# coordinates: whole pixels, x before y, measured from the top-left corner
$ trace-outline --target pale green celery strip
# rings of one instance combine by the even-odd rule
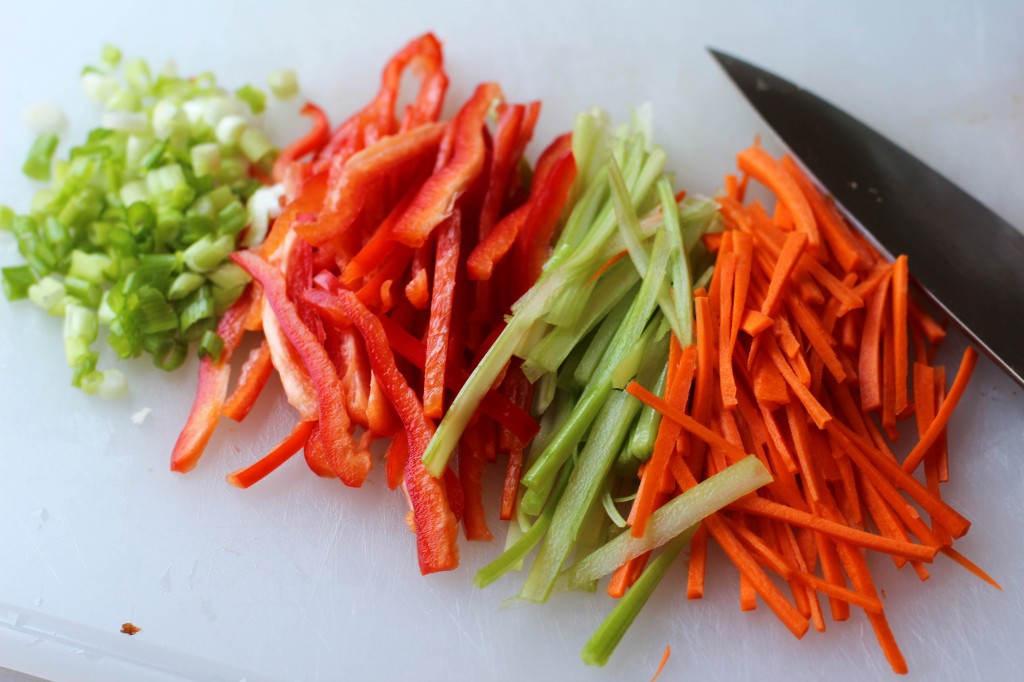
[[[623,322],[632,307],[632,299],[624,298],[611,309],[595,332],[588,345],[573,374],[576,382],[581,386],[586,385],[594,375]]]
[[[560,367],[557,376],[557,384],[560,389],[575,393],[579,393],[585,388],[585,384],[581,383],[576,380],[575,372],[590,346],[597,332],[596,331],[583,338],[579,344],[572,348],[569,355]]]
[[[693,286],[693,290],[696,290],[702,287],[707,287],[710,282],[714,272],[714,266],[711,265],[698,277]]]
[[[550,331],[539,343],[529,350],[527,360],[523,365],[523,370],[531,380],[540,373],[556,371],[574,347],[608,314],[609,310],[630,293],[639,281],[639,275],[630,263],[619,261],[587,289],[593,289],[585,308],[573,327],[558,327]]]
[[[680,227],[683,235],[685,251],[689,254],[702,235],[708,232],[722,231],[714,228],[720,225],[717,203],[713,200],[701,197],[694,197],[686,196],[680,206]]]
[[[695,528],[672,540],[646,568],[642,574],[624,596],[617,601],[615,607],[590,638],[581,653],[581,658],[586,664],[602,666],[606,664],[613,652],[681,551],[690,542]]]
[[[668,253],[663,232],[655,236],[655,255],[631,308],[607,351],[599,369],[588,384],[568,421],[538,460],[527,472],[522,483],[528,487],[535,487],[552,477],[587,431],[611,390],[611,375],[614,369],[641,335],[657,304],[656,293],[666,274]]]
[[[628,448],[623,452],[623,456],[630,456],[639,461],[645,461],[650,458],[661,420],[661,416],[659,412],[648,405],[644,405],[629,442]],[[663,366],[653,387],[653,391],[656,395],[663,396],[667,375],[668,366],[667,361]]]
[[[640,405],[639,401],[622,391],[614,391],[603,403],[588,439],[569,478],[569,482],[557,505],[551,525],[519,595],[526,599],[541,602],[546,601],[575,543],[584,518],[597,496]]]
[[[562,427],[570,415],[574,404],[573,396],[564,391],[558,390],[550,408],[541,418],[541,429],[531,445],[524,462],[524,468],[528,468],[535,463],[554,436]],[[552,477],[547,485],[529,489],[524,486],[520,486],[521,496],[519,511],[534,516],[540,513],[547,499],[556,477]]]
[[[652,514],[645,535],[639,538],[633,537],[630,531],[625,531],[596,551],[579,561],[571,570],[571,581],[586,581],[609,574],[624,563],[667,542],[706,517],[745,495],[772,481],[771,475],[760,461],[754,456],[748,456],[669,501]]]
[[[581,244],[566,264],[567,270],[590,274],[617,251],[611,253],[605,256],[607,243],[617,230],[613,207],[608,205],[605,212],[606,220],[594,224],[586,244]],[[631,199],[635,210],[648,194],[657,178],[663,171],[667,156],[661,147],[655,147],[648,156],[635,183],[629,186]],[[624,174],[628,179],[628,169],[624,169]]]
[[[679,217],[678,205],[675,199],[670,181],[663,175],[657,182],[657,191],[660,201],[665,229],[669,236],[670,260],[669,268],[672,284],[671,302],[674,308],[678,325],[673,327],[681,346],[685,348],[693,343],[693,313],[692,287],[689,263],[684,249]]]
[[[474,578],[474,584],[481,588],[485,587],[490,584],[521,563],[546,533],[550,526],[558,504],[565,490],[573,469],[572,462],[567,463],[559,477],[551,498],[540,515],[529,529],[509,548],[491,562],[479,570]]]
[[[646,273],[649,261],[649,257],[643,243],[641,224],[631,201],[624,178],[612,160],[609,164],[609,176],[616,215],[619,229],[618,233],[626,245],[630,257],[641,277]],[[682,339],[689,325],[684,326],[672,291],[666,283],[658,291],[658,303],[669,324],[678,337]],[[670,251],[669,257],[670,267],[677,259],[675,248],[677,243],[681,243],[681,237],[670,229],[669,224],[664,223]],[[669,180],[662,175],[658,182],[659,188]]]
[[[547,373],[530,379],[534,386],[532,409],[532,413],[541,415],[545,414],[554,398],[557,388],[557,375],[554,373]]]
[[[599,499],[595,499],[579,530],[575,547],[575,554],[586,555],[603,545],[608,539],[609,518],[604,505],[604,496],[609,491],[606,484]],[[569,588],[574,590],[592,592],[596,591],[598,584],[597,580],[576,584],[569,583],[567,575],[563,572],[559,579],[564,578]]]
[[[612,387],[619,390],[623,390],[629,382],[635,377],[648,353],[650,347],[655,341],[667,338],[668,328],[660,312],[656,312],[641,336],[622,358],[612,371],[611,378]]]
[[[622,516],[617,508],[611,495],[610,488],[606,485],[601,494],[601,502],[608,519],[619,528],[623,528],[627,525],[627,521]],[[589,553],[581,544],[578,548],[581,554],[585,555]]]
[[[566,245],[571,247],[579,241],[582,233],[588,230],[607,201],[607,183],[599,180],[587,185],[580,198],[575,204],[557,241],[556,246]],[[598,172],[602,173],[606,172],[603,165]]]

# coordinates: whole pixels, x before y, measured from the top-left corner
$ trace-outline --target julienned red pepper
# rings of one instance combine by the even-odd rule
[[[464,496],[464,506],[462,522],[467,540],[491,540],[493,537],[487,525],[483,507],[482,492],[482,481],[484,469],[487,462],[485,440],[493,435],[493,429],[489,433],[486,428],[490,423],[479,420],[469,426],[460,441],[458,452],[458,473]]]
[[[244,293],[224,314],[218,324],[217,332],[224,341],[222,353],[217,360],[205,355],[200,363],[197,391],[190,413],[172,451],[171,470],[185,473],[194,468],[214,431],[227,395],[231,368],[230,361],[245,332],[245,323],[253,306],[259,304],[255,286],[249,286]]]
[[[428,33],[410,42],[389,61],[384,70],[380,91],[368,106],[341,124],[317,158],[313,168],[318,172],[326,170],[329,166],[339,169],[351,155],[384,136],[395,132],[394,106],[398,96],[402,75],[407,67],[413,65],[421,72],[422,84],[411,114],[409,128],[422,123],[435,120],[440,113],[448,78],[443,73],[443,59],[440,42],[433,35]]]
[[[316,154],[326,145],[330,138],[330,128],[328,119],[322,110],[313,103],[307,102],[300,111],[302,115],[312,118],[313,126],[308,134],[282,149],[273,165],[273,177],[276,182],[280,182],[284,180],[287,168],[293,163],[310,154]]]
[[[515,170],[515,165],[522,153],[516,155],[520,132],[526,109],[525,105],[513,104],[504,106],[499,109],[497,125],[495,129],[487,189],[483,200],[478,227],[480,240],[486,237],[496,223],[506,196],[511,173]]]
[[[576,176],[576,166],[571,147],[571,134],[566,134],[554,141],[545,152],[541,160],[550,160],[550,169],[543,181],[537,181],[536,192],[532,186],[529,202],[530,211],[523,225],[521,234],[516,243],[519,256],[519,273],[521,277],[516,297],[526,291],[538,278],[549,255],[549,245]]]
[[[250,250],[232,254],[232,260],[262,284],[267,302],[273,310],[283,332],[301,359],[315,387],[318,398],[319,429],[328,462],[344,484],[359,487],[373,464],[368,454],[357,449],[352,439],[350,420],[344,407],[338,399],[343,390],[334,365],[323,346],[312,331],[302,321],[295,305],[288,297],[282,273]]]
[[[235,389],[224,405],[221,414],[237,422],[243,421],[249,412],[268,381],[273,369],[272,360],[268,343],[264,337],[260,345],[252,350],[241,368],[237,385]]]
[[[506,256],[515,244],[519,244],[518,250],[525,259],[521,274],[524,280],[528,279],[531,286],[540,272],[533,263],[539,254],[543,254],[542,266],[546,256],[552,231],[560,215],[575,177],[575,164],[572,156],[570,135],[563,135],[550,145],[538,160],[527,202],[504,217],[477,245],[471,253],[467,262],[467,269],[472,279],[485,280],[492,276],[494,267]]]
[[[539,432],[539,424],[523,409],[503,395],[492,389],[486,394],[479,407],[480,414],[486,415],[510,430],[523,442],[528,442]],[[378,320],[385,332],[389,344],[396,353],[417,368],[423,370],[425,363],[426,351],[423,343],[387,316],[380,316]],[[349,324],[336,295],[327,291],[312,290],[306,293],[306,297],[334,327],[344,327]],[[446,387],[454,392],[458,391],[470,376],[464,369],[450,364],[445,376]],[[331,292],[336,292],[337,288],[329,287]]]
[[[454,298],[459,263],[461,236],[461,214],[457,209],[439,230],[436,246],[436,258],[428,327],[426,339],[426,350],[423,397],[424,413],[428,418],[438,419],[443,416],[445,378],[448,361]]]
[[[335,177],[330,177],[321,216],[317,221],[296,228],[301,236],[314,245],[327,244],[352,226],[371,192],[387,190],[387,184],[380,181],[420,160],[435,155],[446,127],[444,123],[430,123],[401,133],[383,138],[374,144],[366,147],[351,156]]]
[[[421,459],[434,430],[432,423],[424,416],[422,406],[415,394],[397,368],[389,343],[379,320],[352,292],[342,289],[337,295],[346,315],[363,337],[374,373],[377,377],[382,390],[391,402],[404,425],[408,448],[408,455],[405,465],[405,487],[411,503],[415,522],[420,570],[424,574],[457,568],[459,560],[457,541],[458,529],[457,521],[450,507],[443,483],[435,478],[426,470]]]
[[[495,83],[486,83],[479,86],[472,97],[462,108],[451,123],[453,133],[451,158],[425,182],[393,231],[394,238],[408,246],[417,247],[425,243],[431,233],[450,213],[459,197],[480,174],[483,168],[486,150],[484,136],[484,127],[486,116],[495,102],[503,98],[501,88]]]
[[[253,464],[228,475],[226,480],[231,484],[240,488],[248,488],[270,474],[300,450],[306,442],[316,422],[308,421],[299,421],[293,429],[271,452]]]

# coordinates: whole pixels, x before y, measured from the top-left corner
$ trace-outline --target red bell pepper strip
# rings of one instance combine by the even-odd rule
[[[394,437],[401,432],[402,424],[383,392],[375,375],[371,374],[369,398],[367,406],[367,421],[369,431],[376,436],[389,437]]]
[[[268,305],[272,308],[284,334],[295,349],[313,382],[318,398],[319,429],[328,461],[343,483],[356,488],[362,484],[372,465],[368,453],[358,451],[351,437],[350,421],[347,413],[337,397],[342,394],[342,386],[334,365],[323,346],[312,331],[303,324],[295,304],[288,298],[284,278],[278,270],[250,250],[232,254],[232,260],[262,284]]]
[[[422,159],[435,154],[445,130],[446,124],[432,123],[382,139],[374,145],[366,147],[350,157],[339,172],[338,178],[330,178],[320,221],[295,228],[303,238],[315,245],[322,245],[328,243],[351,227],[373,191],[388,188],[381,180]]]
[[[451,159],[441,168],[428,178],[394,229],[394,238],[408,246],[417,247],[425,243],[435,227],[448,217],[457,199],[482,172],[486,151],[484,136],[484,127],[486,116],[495,101],[502,98],[502,91],[496,83],[486,83],[479,86],[472,97],[457,114],[451,124],[453,131],[453,145]]]
[[[351,420],[365,428],[368,424],[367,413],[369,397],[371,372],[363,344],[358,334],[349,327],[332,331],[328,337],[326,347],[344,386],[344,391],[341,395]]]
[[[327,179],[326,174],[320,174],[312,177],[304,185],[301,193],[296,199],[285,206],[279,216],[274,221],[269,232],[260,249],[261,256],[271,261],[280,249],[286,237],[292,230],[293,226],[302,222],[298,218],[317,214],[322,206],[327,186]]]
[[[230,484],[240,488],[247,488],[258,482],[278,468],[299,451],[304,445],[316,422],[306,421],[300,421],[286,437],[265,456],[251,465],[227,475],[226,479]]]
[[[375,308],[381,304],[381,287],[388,280],[394,281],[404,273],[414,256],[413,250],[401,245],[396,245],[397,249],[390,257],[383,261],[380,267],[365,280],[365,284],[356,292],[362,302],[370,308]],[[424,270],[423,277],[427,275]]]
[[[505,198],[511,174],[519,157],[515,155],[520,137],[520,130],[524,118],[526,106],[515,104],[500,108],[494,136],[493,147],[487,187],[480,215],[479,226],[479,238],[482,239],[488,235],[497,221]]]
[[[518,494],[519,484],[521,478],[524,458],[524,447],[517,440],[509,452],[509,458],[501,496],[500,519],[508,521],[514,512]]]
[[[320,477],[329,478],[336,478],[336,475],[328,463],[319,431],[319,427],[316,422],[312,422],[313,426],[307,437],[306,441],[303,448],[304,457],[308,467],[313,473]]]
[[[224,341],[223,349],[219,358],[215,360],[208,355],[203,357],[200,363],[197,390],[188,418],[175,444],[171,458],[171,470],[184,473],[194,468],[214,431],[227,395],[231,367],[230,363],[232,355],[237,348],[245,331],[244,324],[250,313],[250,308],[258,302],[256,298],[256,287],[250,285],[245,292],[224,314],[218,324],[217,332]]]
[[[273,367],[269,346],[265,337],[257,348],[252,349],[241,369],[237,386],[222,408],[221,414],[237,422],[243,421],[251,409],[270,377]]]
[[[550,171],[534,183],[528,202],[531,208],[516,243],[520,256],[519,261],[520,285],[517,294],[525,292],[538,278],[549,255],[549,245],[576,176],[576,166],[571,147],[571,135],[567,134],[559,138],[549,146],[542,157],[542,161],[550,160]],[[538,169],[542,166],[539,160]]]
[[[340,290],[337,295],[345,313],[363,337],[373,371],[377,376],[383,391],[394,407],[404,426],[408,444],[408,457],[405,464],[405,487],[411,503],[416,527],[418,556],[421,574],[457,568],[459,557],[457,543],[458,527],[442,482],[432,476],[420,461],[434,431],[433,424],[424,416],[421,403],[397,368],[389,343],[379,320],[351,291]]]
[[[400,485],[404,477],[404,470],[405,464],[408,458],[408,448],[406,439],[404,433],[398,432],[394,437],[385,453],[385,473],[386,483],[389,489],[394,490]]]
[[[503,259],[512,248],[530,212],[530,204],[524,204],[507,215],[491,230],[487,236],[479,241],[467,260],[467,269],[470,280],[489,280],[492,276],[495,265]]]
[[[459,261],[461,237],[461,214],[458,208],[440,229],[436,244],[436,257],[433,288],[426,342],[426,352],[423,395],[424,413],[428,418],[437,419],[443,417],[445,376],[448,357],[453,305]]]
[[[493,536],[489,530],[484,513],[482,497],[482,479],[486,462],[485,446],[484,441],[490,434],[483,428],[490,425],[482,421],[478,421],[466,430],[460,442],[458,453],[458,473],[464,496],[464,507],[462,521],[465,534],[468,540],[492,540]]]
[[[308,134],[281,150],[273,166],[273,179],[278,183],[285,179],[287,169],[291,164],[308,155],[318,153],[327,143],[330,137],[330,128],[328,119],[324,112],[313,103],[307,102],[300,111],[301,115],[311,117],[313,125]]]
[[[408,248],[400,245],[391,238],[393,226],[409,204],[415,194],[415,190],[410,190],[393,208],[387,217],[363,245],[359,252],[354,255],[347,264],[341,277],[341,281],[346,285],[350,286],[369,274],[382,263],[386,262],[397,248]]]
[[[302,420],[316,420],[318,413],[318,401],[312,381],[293,347],[286,337],[271,307],[264,301],[262,306],[264,315],[263,320],[264,334],[270,351],[272,364],[277,371],[288,402],[298,411]]]
[[[341,167],[351,155],[374,140],[394,132],[394,106],[397,98],[403,72],[409,65],[415,65],[423,80],[415,106],[417,120],[422,119],[436,120],[439,115],[448,78],[438,79],[435,74],[443,74],[443,59],[440,42],[434,36],[428,33],[412,41],[391,58],[385,67],[379,92],[368,106],[341,124],[317,158],[314,168],[317,172],[324,170],[329,166]]]

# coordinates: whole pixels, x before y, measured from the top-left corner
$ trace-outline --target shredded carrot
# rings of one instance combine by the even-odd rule
[[[703,598],[707,556],[707,544],[708,536],[706,527],[702,524],[691,539],[687,581],[687,598],[693,600]]]
[[[656,682],[656,681],[664,669],[668,661],[671,654],[671,650],[670,646],[666,646],[658,667],[650,681],[651,682]]]
[[[939,408],[933,421],[912,451],[909,453],[902,466],[904,471],[909,472],[914,471],[929,449],[945,428],[956,406],[964,392],[972,374],[978,358],[977,351],[969,345],[965,350],[960,367],[947,395]]]

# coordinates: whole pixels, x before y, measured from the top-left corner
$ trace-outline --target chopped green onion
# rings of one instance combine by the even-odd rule
[[[215,310],[215,303],[210,286],[203,286],[188,296],[180,310],[180,330],[185,331],[201,320],[213,317]]]
[[[266,104],[266,94],[262,91],[250,85],[246,85],[235,91],[235,96],[241,100],[248,104],[253,114],[259,114],[264,111]]]
[[[247,126],[247,122],[243,117],[236,115],[229,115],[222,118],[216,125],[215,135],[218,143],[225,146],[234,146],[238,144],[244,131]]]
[[[103,46],[101,54],[101,61],[108,67],[113,68],[117,67],[122,58],[122,53],[120,49],[113,45],[107,44]]]
[[[224,340],[214,331],[207,330],[203,334],[200,340],[199,347],[199,353],[200,357],[209,357],[214,360],[219,360],[224,346]]]
[[[27,298],[29,288],[37,282],[37,278],[30,267],[26,265],[20,266],[11,266],[0,269],[2,273],[2,285],[4,294],[9,301],[17,300]]]
[[[82,357],[86,356],[90,351],[90,346],[97,338],[99,325],[96,312],[91,308],[76,304],[70,304],[66,307],[64,319],[64,336],[65,354],[69,367],[74,367]]]
[[[241,150],[248,160],[253,163],[259,163],[270,154],[274,152],[274,148],[267,137],[259,128],[247,127],[242,133],[238,143]]]
[[[59,141],[57,135],[50,133],[45,133],[37,137],[33,143],[22,169],[24,174],[28,177],[36,180],[43,181],[50,179],[53,156]]]
[[[28,287],[28,298],[39,307],[52,315],[63,315],[67,301],[66,289],[60,281],[51,276],[46,276]]]
[[[220,147],[215,143],[205,143],[194,146],[191,150],[191,160],[194,172],[197,176],[210,175],[216,174],[220,168]]]
[[[234,200],[218,212],[219,232],[222,234],[234,235],[242,231],[248,225],[249,219],[249,215],[242,203],[240,201]]]
[[[209,234],[200,238],[183,252],[183,261],[192,271],[202,273],[208,272],[214,269],[227,258],[234,249],[234,235],[225,235],[215,238]]]
[[[208,279],[217,286],[225,289],[229,289],[247,284],[251,278],[241,267],[232,262],[225,262],[212,271],[207,274]]]
[[[268,78],[268,85],[273,96],[278,99],[283,100],[289,99],[295,96],[298,92],[298,81],[297,76],[294,70],[289,69],[272,72]]]

